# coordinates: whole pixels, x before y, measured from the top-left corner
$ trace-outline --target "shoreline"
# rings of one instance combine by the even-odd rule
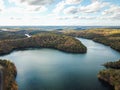
[[[74,38],[69,36],[61,35],[50,33],[40,33],[42,34],[35,35],[29,38],[17,39],[10,40],[6,40],[0,41],[0,55],[3,55],[8,54],[13,51],[16,50],[23,50],[29,48],[49,48],[53,49],[51,48],[56,49],[64,52],[71,53],[85,53],[87,52],[87,48],[78,40]]]
[[[120,90],[120,60],[118,61],[112,62],[108,62],[103,65],[103,66],[107,68],[105,69],[100,71],[97,76],[98,78],[99,79],[105,82],[114,87],[114,90]]]
[[[1,60],[0,58],[0,66],[4,67],[2,69],[2,74],[1,72],[2,76],[0,77],[4,77],[3,78],[1,82],[3,85],[1,85],[2,90],[18,90],[18,86],[15,80],[17,75],[17,72],[16,67],[11,61],[7,60]]]
[[[99,43],[103,44],[107,46],[109,46],[113,49],[119,52],[120,52],[120,41],[119,43],[120,37],[120,29],[109,29],[101,28],[97,28],[95,29],[81,30],[80,31],[72,30],[64,30],[61,32],[58,33],[70,36],[83,38],[92,40]]]

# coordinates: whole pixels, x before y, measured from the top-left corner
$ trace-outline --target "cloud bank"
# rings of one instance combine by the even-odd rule
[[[32,20],[34,21],[30,23],[37,22],[41,22],[48,23],[47,20],[49,20],[53,21],[54,24],[58,23],[62,24],[62,22],[66,24],[72,22],[79,24],[82,20],[82,22],[86,22],[91,21],[91,22],[96,24],[96,21],[103,23],[105,19],[107,21],[111,23],[109,24],[113,24],[113,22],[120,25],[120,4],[117,3],[117,5],[114,1],[110,2],[110,1],[105,2],[105,0],[5,0],[0,0],[0,11],[1,15],[0,17],[1,21],[3,18],[4,22],[12,22],[8,20],[16,21],[15,20],[23,22],[25,20],[26,23],[28,21],[29,24]],[[3,22],[2,20],[1,23]],[[49,23],[50,25],[50,22]]]

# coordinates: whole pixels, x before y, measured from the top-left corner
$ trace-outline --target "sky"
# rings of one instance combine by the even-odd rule
[[[30,25],[39,26],[37,25],[44,26],[57,26],[61,25],[70,26],[79,26],[77,25],[84,26],[120,26],[120,0],[0,0],[0,26],[17,26],[22,25],[26,26]]]

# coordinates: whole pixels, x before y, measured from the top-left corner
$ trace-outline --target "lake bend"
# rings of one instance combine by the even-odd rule
[[[101,65],[103,64],[110,61],[115,61],[120,59],[120,53],[114,50],[107,46],[95,42],[91,40],[79,38],[76,39],[79,39],[87,48],[87,53],[83,54],[78,54],[66,53],[58,50],[42,48],[43,49],[30,49],[21,51],[15,51],[7,55],[1,56],[0,57],[2,59],[7,59],[12,61],[16,65],[17,69],[17,76],[16,80],[18,84],[19,90],[112,90],[110,86],[109,88],[109,85],[104,85],[98,80],[97,75],[100,70],[104,69],[105,68]]]

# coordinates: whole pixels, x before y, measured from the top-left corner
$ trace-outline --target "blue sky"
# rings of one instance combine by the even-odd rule
[[[101,26],[120,26],[120,0],[0,0],[0,24],[1,26],[12,25],[12,26],[19,25],[49,25],[69,25],[94,26],[94,25]]]

